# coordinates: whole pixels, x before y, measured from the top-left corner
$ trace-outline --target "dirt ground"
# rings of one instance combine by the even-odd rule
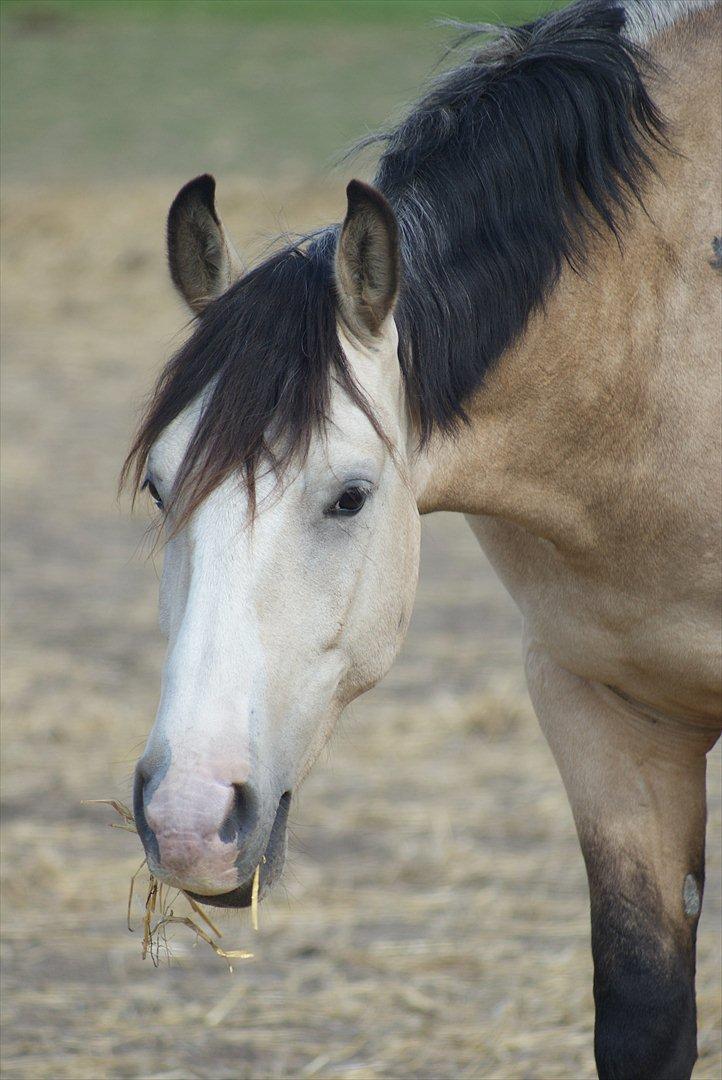
[[[531,713],[521,676],[518,617],[461,519],[442,515],[425,521],[423,568],[414,620],[405,649],[384,685],[358,702],[296,802],[286,885],[263,905],[258,935],[245,914],[225,916],[221,924],[230,946],[251,947],[256,956],[229,974],[221,960],[177,933],[174,963],[157,969],[141,959],[139,937],[124,926],[128,878],[142,857],[136,837],[106,829],[109,812],[80,805],[83,798],[128,797],[132,765],[153,719],[163,649],[156,628],[156,565],[142,553],[146,520],[115,500],[115,481],[137,407],[159,365],[182,336],[183,314],[166,281],[162,247],[163,217],[173,189],[160,180],[123,186],[79,184],[51,190],[17,182],[5,185],[3,264],[4,547],[3,1076],[10,1078],[173,1077],[409,1077],[580,1078],[593,1076],[591,974],[585,877],[561,782]],[[708,882],[699,945],[700,1079],[720,1077],[721,786],[719,749],[711,760]],[[222,209],[244,249],[256,250],[278,207],[294,225],[311,225],[338,214],[341,188],[285,182],[274,189],[238,178],[222,185]]]

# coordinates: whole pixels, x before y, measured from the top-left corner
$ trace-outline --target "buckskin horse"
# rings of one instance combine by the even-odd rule
[[[704,879],[706,755],[720,733],[720,363],[720,112],[719,103],[720,7],[710,0],[582,0],[528,25],[499,29],[438,80],[399,126],[384,135],[374,187],[354,179],[348,186],[346,219],[290,245],[245,271],[216,211],[212,176],[201,176],[180,190],[167,219],[171,277],[197,317],[192,334],[161,375],[124,471],[161,508],[166,536],[159,619],[169,642],[158,715],[136,772],[134,813],[152,872],[207,904],[248,906],[256,866],[265,893],[283,869],[289,803],[347,704],[385,675],[408,629],[418,572],[420,515],[439,510],[462,512],[522,612],[529,693],[569,794],[590,887],[598,1073],[603,1077],[689,1078],[696,1055],[695,943]]]

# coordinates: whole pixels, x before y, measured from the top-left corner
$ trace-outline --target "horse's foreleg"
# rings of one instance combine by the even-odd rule
[[[532,644],[527,651],[527,675],[533,703],[562,775],[569,796],[587,868],[590,891],[596,1015],[595,1052],[599,1075],[606,1080],[683,1080],[690,1076],[696,1056],[695,941],[703,889],[705,818],[705,753],[714,740],[682,725],[644,717],[611,692],[568,674]]]

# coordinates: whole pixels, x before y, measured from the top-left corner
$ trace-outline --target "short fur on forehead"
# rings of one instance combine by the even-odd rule
[[[633,199],[640,199],[655,146],[664,146],[664,123],[644,83],[649,64],[644,52],[624,37],[625,8],[613,0],[580,0],[521,28],[466,28],[466,38],[491,33],[493,40],[442,77],[398,127],[380,138],[384,148],[375,182],[398,227],[401,269],[395,314],[408,406],[422,443],[436,430],[449,432],[466,419],[465,407],[499,357],[513,344],[554,286],[565,263],[577,267],[585,262],[588,232],[612,231],[619,239]],[[165,427],[215,379],[213,388],[181,469],[176,492],[184,494],[184,515],[233,472],[244,474],[253,500],[255,469],[266,454],[280,465],[307,450],[313,433],[326,423],[332,384],[336,379],[375,423],[371,409],[355,381],[337,335],[338,300],[333,276],[339,226],[332,226],[300,244],[291,245],[250,272],[200,314],[194,334],[163,371],[123,472],[141,482],[148,452]],[[383,259],[361,283],[350,262],[348,288],[359,287],[372,325],[381,311],[378,301],[398,266]],[[352,228],[377,226],[362,206]],[[383,254],[386,231],[376,249]]]

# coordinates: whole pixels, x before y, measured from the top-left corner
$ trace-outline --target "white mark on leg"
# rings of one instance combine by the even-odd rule
[[[683,888],[683,903],[685,915],[691,918],[697,917],[699,913],[701,904],[699,888],[695,878],[692,874],[688,874],[685,878]]]

